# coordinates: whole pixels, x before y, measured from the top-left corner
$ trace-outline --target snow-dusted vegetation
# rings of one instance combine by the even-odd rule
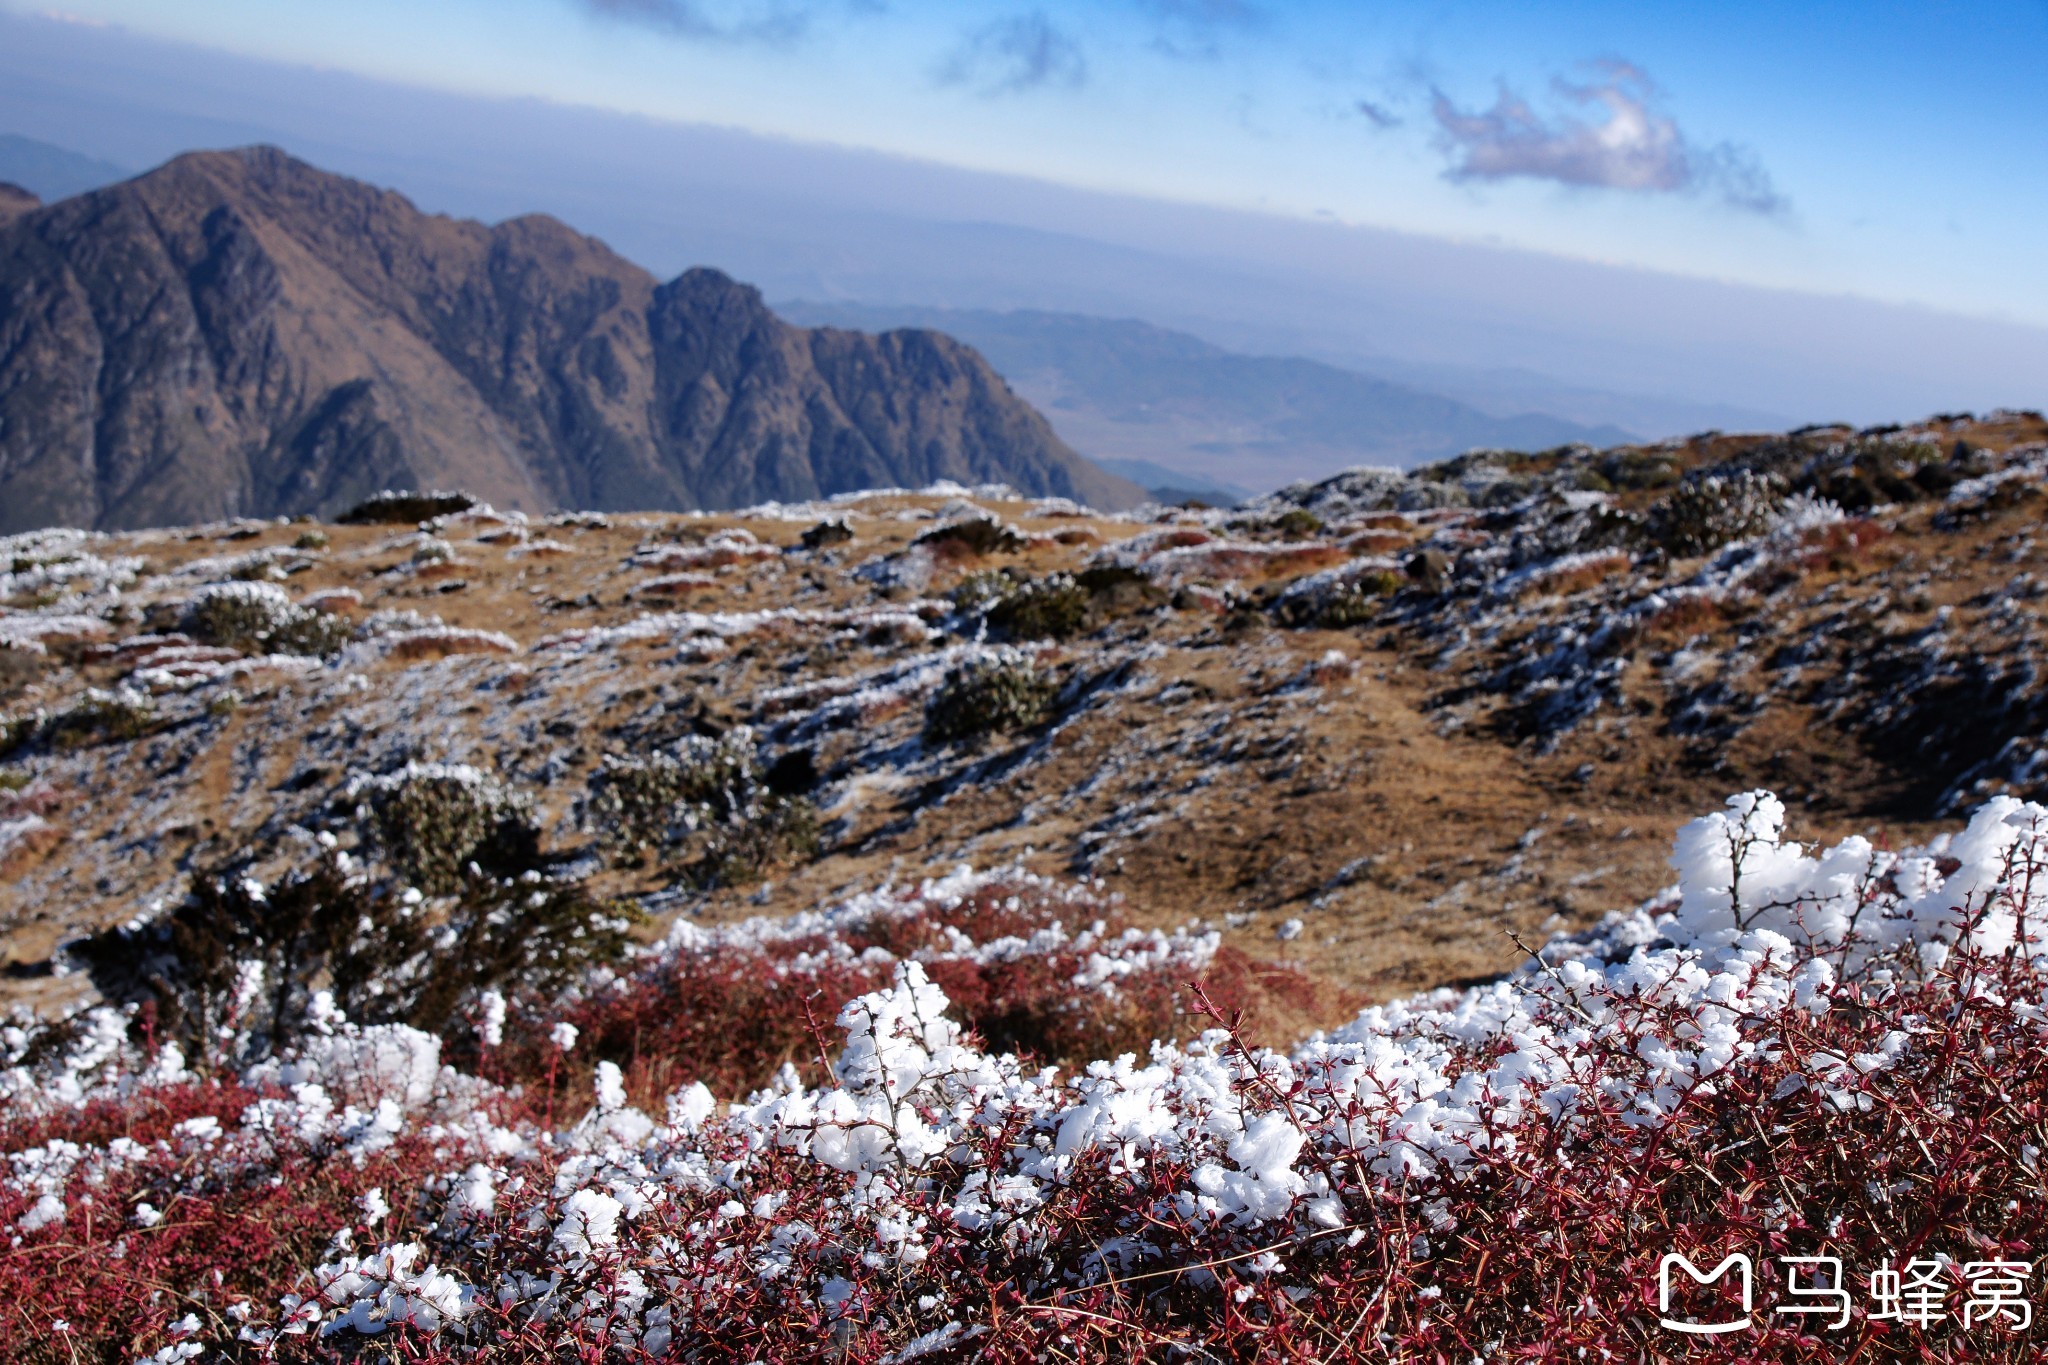
[[[1610,451],[1484,452],[1410,474],[1358,471],[1235,511],[1155,507],[1117,518],[997,489],[902,490],[715,516],[522,518],[452,495],[390,495],[346,525],[245,522],[114,537],[50,531],[0,545],[0,852],[9,1015],[0,1088],[0,1322],[25,1360],[984,1359],[2029,1359],[2026,1331],[1984,1305],[1972,1267],[2030,1265],[2042,1224],[2045,796],[2035,524],[2048,486],[2047,426],[2025,413],[1873,433],[1834,429]],[[1739,1331],[1699,1337],[1661,1325],[1726,1309],[1730,1286],[1658,1303],[1664,1256],[1753,1258],[1755,1300]],[[1781,1258],[1833,1257],[1844,1316],[1806,1314]],[[1926,1316],[1886,1316],[1882,1275],[1918,1266]]]
[[[1943,1303],[1961,1312],[1965,1261],[2026,1260],[2041,1231],[2038,1125],[2048,1007],[2048,809],[2001,799],[1928,847],[1890,854],[1856,838],[1819,851],[1787,840],[1782,805],[1759,791],[1681,831],[1670,893],[1543,950],[1500,983],[1388,1004],[1289,1048],[1264,1047],[1195,984],[1216,968],[1214,936],[1106,931],[1089,890],[969,872],[794,920],[677,931],[620,975],[607,970],[514,1022],[497,992],[479,994],[462,1043],[400,1025],[360,1026],[319,995],[298,1041],[250,1064],[212,1067],[102,1009],[61,1028],[10,1031],[7,1278],[70,1316],[68,1332],[43,1324],[24,1358],[107,1353],[131,1330],[159,1357],[468,1359],[571,1352],[587,1357],[938,1359],[1339,1356],[1490,1358],[1577,1346],[1627,1357],[1657,1346],[1646,1298],[1664,1254],[1827,1255],[1860,1267],[1946,1253]],[[1914,1325],[1852,1311],[1841,1326],[1767,1313],[1750,1332],[1697,1350],[1718,1359],[1836,1359],[1874,1351],[2020,1359],[2011,1321]],[[758,1089],[733,1089],[713,1046],[648,1090],[645,1054],[689,1057],[689,1041],[625,1057],[620,1015],[687,1033],[743,1029],[772,981],[786,999],[843,998]],[[1069,1010],[1076,1042],[1128,997],[1173,994],[1183,1037],[1057,1069],[994,1047],[967,1022],[1002,1020],[1041,1055]]]

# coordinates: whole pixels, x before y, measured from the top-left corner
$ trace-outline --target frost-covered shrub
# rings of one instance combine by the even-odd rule
[[[41,720],[36,714],[0,714],[0,757],[8,757],[31,742],[40,728]]]
[[[1597,465],[1602,482],[1610,488],[1634,490],[1667,487],[1680,482],[1684,467],[1677,452],[1665,449],[1624,447],[1608,453]]]
[[[1142,943],[1066,945],[1010,915],[1005,893],[882,897],[902,907],[683,931],[622,985],[597,979],[563,999],[555,1028],[479,1011],[485,1070],[514,1066],[524,1088],[499,1092],[446,1067],[430,1034],[344,1023],[215,1087],[130,1043],[111,1009],[56,1031],[0,1030],[2,1293],[73,1320],[75,1333],[10,1337],[23,1359],[132,1359],[160,1349],[298,1360],[913,1360],[1592,1360],[2034,1362],[2030,1318],[1983,1312],[1984,1267],[2007,1262],[2032,1305],[2048,1220],[2038,1176],[2048,1081],[2048,810],[2003,800],[1923,848],[1898,853],[1859,839],[1816,851],[1788,842],[1776,799],[1752,792],[1681,832],[1673,892],[1544,950],[1505,980],[1383,1004],[1286,1052],[1259,1047],[1248,1023],[1186,991],[1191,1037],[1055,1073],[974,1038],[976,973],[1055,962],[1042,1001],[1084,1012],[1105,993],[1206,970]],[[1674,1315],[1739,1318],[1734,1332],[1697,1336],[1657,1326],[1659,1269],[1674,1252],[1703,1268],[1750,1256],[1752,1303],[1679,1285]],[[721,1038],[789,1063],[768,1086],[728,1103],[667,1056],[721,1056]],[[1846,1316],[1801,1314],[1782,1257],[1832,1257]],[[801,995],[830,970],[870,982],[811,1011],[831,1033],[749,1034],[755,1016],[801,1016]],[[1931,1283],[1922,1318],[1883,1314],[1882,1275]],[[631,1005],[663,973],[696,984]],[[1047,892],[1079,921],[1088,894]]]
[[[632,1093],[657,1099],[679,1082],[701,1079],[723,1095],[740,1095],[769,1082],[785,1063],[809,1064],[817,1054],[810,1021],[828,1021],[849,999],[887,985],[898,962],[914,960],[946,990],[960,1019],[992,1048],[1065,1063],[1137,1049],[1198,1031],[1187,982],[1201,978],[1220,999],[1237,1006],[1270,994],[1301,998],[1314,993],[1298,972],[1258,966],[1199,928],[1168,932],[1130,927],[1114,900],[1090,888],[1061,885],[1014,869],[980,873],[965,870],[917,887],[870,892],[824,910],[703,929],[685,921],[621,984],[577,1001],[561,1016],[577,1028],[577,1064],[586,1070],[602,1059],[618,1064]],[[501,1062],[506,1074],[537,1075],[544,1069],[550,1016],[513,1022]]]
[[[757,881],[777,867],[816,858],[822,845],[816,810],[808,799],[772,793],[763,795],[736,817],[705,828],[700,852],[690,865],[691,876],[704,888],[740,885]]]
[[[657,853],[688,835],[689,804],[683,794],[686,782],[685,765],[673,755],[658,751],[645,757],[607,754],[591,778],[584,813],[585,824],[595,830],[601,851],[612,861],[633,862]]]
[[[1379,615],[1387,600],[1408,584],[1405,578],[1382,561],[1377,565],[1346,566],[1301,578],[1274,599],[1273,614],[1282,624],[1299,627],[1312,626],[1327,629],[1341,629],[1369,622]]]
[[[3,1355],[26,1365],[263,1359],[262,1347],[236,1337],[244,1320],[271,1318],[291,1292],[307,1285],[305,1267],[358,1242],[416,1235],[443,1162],[482,1158],[517,1147],[521,1137],[493,1122],[518,1122],[519,1105],[438,1064],[438,1039],[403,1027],[361,1028],[346,1024],[240,1076],[195,1076],[172,1044],[145,1050],[122,1044],[119,1014],[103,1008],[84,1016],[85,1032],[28,1072],[15,1037],[3,1047],[10,1081],[32,1077],[44,1087],[0,1102],[0,1221],[11,1247],[0,1263],[0,1301],[16,1306]],[[63,1030],[43,1029],[25,1044],[32,1049]]]
[[[191,1060],[241,1062],[247,1054],[293,1043],[320,1022],[311,1016],[316,992],[358,1019],[379,1021],[404,1004],[390,982],[419,973],[426,941],[417,893],[409,901],[373,884],[342,859],[329,857],[304,872],[267,885],[234,868],[196,874],[185,900],[159,918],[124,927],[76,948],[108,999],[149,1001],[151,1029],[190,1050]]]
[[[538,830],[532,818],[531,799],[467,765],[410,763],[394,773],[352,781],[345,794],[365,816],[375,843],[394,870],[418,888],[433,895],[457,891],[472,861],[488,873],[515,874],[534,867],[538,859]]]
[[[153,1036],[178,1043],[193,1062],[239,1063],[326,1032],[338,1016],[370,1024],[400,1023],[437,1031],[484,992],[549,999],[595,966],[617,962],[640,915],[628,905],[599,902],[579,887],[552,884],[531,873],[518,877],[467,876],[454,896],[439,901],[371,876],[347,854],[335,853],[267,885],[239,867],[196,873],[187,896],[166,914],[100,936],[78,947],[104,996],[147,1003]]]
[[[750,730],[739,729],[718,737],[688,736],[671,749],[640,757],[608,755],[592,778],[584,810],[585,823],[596,831],[600,848],[613,861],[636,862],[651,858],[686,867],[699,886],[716,887],[752,880],[775,866],[816,856],[820,843],[815,811],[801,793],[775,790],[759,761]]]
[[[1405,582],[1402,576],[1390,570],[1378,570],[1359,575],[1319,603],[1314,623],[1326,629],[1339,629],[1365,623],[1375,618],[1386,599],[1398,592]]]
[[[236,582],[207,585],[196,594],[181,618],[180,628],[205,644],[251,652],[325,656],[339,651],[350,639],[354,628],[347,618],[299,606],[277,585],[263,582]]]
[[[1061,573],[1012,585],[985,608],[989,624],[1013,640],[1068,639],[1088,628],[1091,611],[1091,593],[1071,576]]]
[[[546,1323],[558,1344],[601,1329],[610,1348],[754,1358],[802,1357],[827,1340],[850,1358],[1125,1360],[1169,1343],[1194,1359],[1349,1358],[1336,1344],[1363,1336],[1362,1359],[1633,1359],[1664,1339],[1644,1313],[1669,1252],[1709,1267],[1738,1251],[1756,1261],[1755,1311],[1732,1336],[1674,1336],[1689,1359],[1831,1361],[1850,1355],[1932,1361],[2033,1359],[2021,1320],[1962,1323],[1969,1260],[2032,1263],[2048,1229],[2034,1171],[2048,1056],[2041,1047],[2043,832],[2048,810],[1990,807],[1937,850],[1899,857],[1855,843],[1817,858],[1781,841],[1772,801],[1755,795],[1685,831],[1677,896],[1551,950],[1508,981],[1377,1007],[1286,1054],[1258,1048],[1224,1011],[1201,1038],[1056,1076],[977,1045],[923,959],[895,961],[887,983],[838,1010],[839,1058],[814,1086],[793,1073],[722,1112],[703,1086],[678,1085],[657,1117],[632,1110],[620,1075],[598,1070],[594,1105],[561,1155],[487,1170],[488,1215],[444,1214],[434,1232],[371,1257],[335,1257],[316,1272],[322,1314],[357,1334],[428,1267],[466,1287],[464,1313],[427,1313],[392,1331],[416,1352],[484,1360],[507,1332]],[[1839,1257],[1859,1306],[1841,1326],[1771,1311],[1794,1300],[1774,1256]],[[1867,1312],[1869,1275],[1912,1257],[1932,1268],[1939,1291],[1927,1326]]]
[[[926,742],[937,744],[979,740],[991,734],[1028,729],[1042,722],[1049,714],[1058,689],[1056,682],[1022,654],[992,653],[952,668],[926,703],[924,731]]]
[[[1275,532],[1289,539],[1305,539],[1320,532],[1323,528],[1323,522],[1307,509],[1296,507],[1282,513],[1272,521],[1271,526]]]
[[[1773,526],[1783,502],[1782,484],[1777,479],[1745,470],[1728,475],[1711,474],[1682,483],[1651,508],[1648,521],[1650,536],[1670,554],[1685,557],[1707,554],[1731,542],[1763,534]]]
[[[122,686],[112,691],[90,688],[68,708],[42,720],[34,733],[37,738],[57,748],[76,748],[94,744],[128,742],[154,732],[162,722],[155,703],[148,695]]]
[[[410,559],[411,564],[417,567],[439,566],[451,563],[456,558],[454,546],[450,542],[435,536],[421,535],[415,544]]]
[[[1016,587],[1017,577],[1013,572],[1000,569],[978,569],[963,575],[947,596],[954,607],[963,612],[983,613]]]

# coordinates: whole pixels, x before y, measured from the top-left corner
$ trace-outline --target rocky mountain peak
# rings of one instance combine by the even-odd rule
[[[1083,461],[973,351],[948,339],[805,331],[776,318],[755,290],[712,270],[691,270],[668,284],[553,218],[534,214],[491,225],[424,213],[399,194],[319,170],[272,147],[185,154],[138,178],[43,207],[26,193],[0,198],[0,531],[54,524],[125,527],[246,515],[336,511],[385,486],[461,486],[508,508],[691,509],[954,479],[1119,506],[1138,500],[1139,490]]]

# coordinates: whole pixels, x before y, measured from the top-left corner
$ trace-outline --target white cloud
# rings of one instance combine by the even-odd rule
[[[1671,117],[1656,108],[1656,89],[1641,70],[1624,61],[1597,63],[1602,79],[1583,85],[1557,80],[1555,90],[1567,104],[1597,111],[1591,120],[1566,109],[1547,117],[1503,85],[1491,109],[1465,113],[1440,91],[1435,92],[1433,110],[1439,129],[1439,145],[1454,159],[1446,174],[1454,180],[1546,179],[1569,185],[1654,193],[1708,193],[1737,208],[1767,214],[1783,213],[1787,204],[1751,151],[1726,143],[1704,148],[1688,140]]]

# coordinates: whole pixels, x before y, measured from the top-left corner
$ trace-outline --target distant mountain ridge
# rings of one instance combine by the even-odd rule
[[[46,203],[92,190],[126,178],[132,173],[126,168],[55,145],[14,134],[0,132],[0,179],[26,190]]]
[[[1309,359],[1238,354],[1191,335],[1138,321],[1026,310],[1006,312],[849,303],[796,302],[778,305],[787,316],[807,323],[877,330],[894,326],[940,327],[972,344],[1046,414],[1067,441],[1097,460],[1148,461],[1197,479],[1267,487],[1360,464],[1408,466],[1482,447],[1541,449],[1579,442],[1603,447],[1635,440],[1635,434],[1611,425],[1588,425],[1538,413],[1499,418],[1449,397]]]
[[[751,288],[704,268],[664,284],[597,241],[541,215],[487,225],[424,214],[401,196],[318,170],[269,147],[184,155],[136,179],[0,220],[0,532],[54,524],[125,527],[342,508],[383,486],[460,486],[502,505],[530,510],[719,508],[952,478],[1117,507],[1141,500],[1142,490],[1087,463],[967,345],[925,330],[875,337],[783,323]]]

